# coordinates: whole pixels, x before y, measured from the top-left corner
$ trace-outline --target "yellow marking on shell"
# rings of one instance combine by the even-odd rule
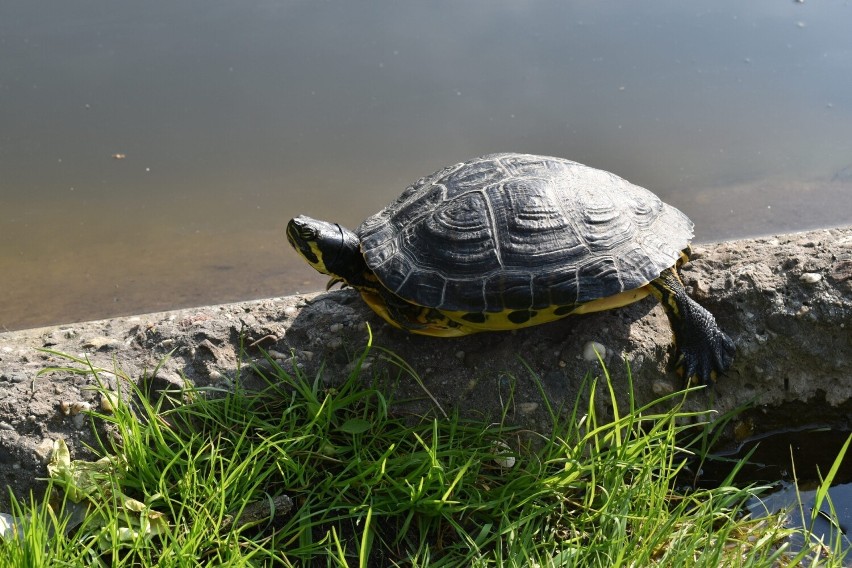
[[[640,288],[584,303],[576,307],[555,305],[538,310],[508,310],[501,312],[478,313],[474,314],[462,311],[446,311],[423,307],[412,304],[403,308],[404,312],[396,315],[404,315],[408,321],[404,323],[398,322],[388,309],[385,301],[379,293],[360,287],[359,292],[366,303],[380,316],[394,327],[418,334],[440,337],[457,337],[485,331],[512,330],[550,322],[564,318],[570,315],[589,313],[617,308],[630,304],[642,299],[652,292],[650,284]],[[471,321],[471,315],[481,319],[479,321]]]
[[[599,311],[604,311],[628,305],[644,298],[651,293],[650,285],[646,285],[639,288],[622,292],[615,295],[595,300],[582,304],[575,309],[571,314],[578,314],[591,313]]]
[[[468,312],[441,312],[447,317],[475,331],[508,330],[523,328],[559,320],[569,316],[613,309],[633,303],[647,296],[650,292],[646,286],[636,289],[627,291],[611,296],[583,303],[575,307],[554,305],[538,310],[529,310],[525,321],[512,320],[512,315],[524,310],[483,313],[484,321],[480,322],[472,322],[463,318]]]

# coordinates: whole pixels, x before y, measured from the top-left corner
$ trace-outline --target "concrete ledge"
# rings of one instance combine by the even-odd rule
[[[601,374],[598,364],[582,357],[590,341],[606,347],[605,359],[620,399],[627,399],[625,360],[630,363],[637,401],[648,402],[679,387],[680,380],[668,372],[670,332],[663,310],[650,298],[620,310],[582,316],[516,332],[488,333],[456,339],[437,339],[403,334],[382,323],[351,290],[173,311],[0,334],[0,486],[10,486],[19,497],[37,485],[33,478],[46,476],[44,467],[53,439],[65,438],[75,457],[85,456],[83,443],[94,443],[89,426],[61,409],[78,401],[97,405],[92,379],[59,370],[38,376],[41,370],[67,363],[40,348],[87,356],[95,366],[111,370],[117,366],[136,380],[154,369],[167,354],[174,353],[150,381],[154,389],[187,379],[199,386],[231,387],[237,378],[237,361],[242,356],[244,368],[238,379],[250,386],[254,378],[244,362],[265,364],[260,347],[288,366],[295,364],[313,374],[325,363],[324,380],[333,384],[367,343],[366,321],[373,331],[373,344],[396,353],[415,370],[446,412],[457,408],[464,414],[495,418],[508,406],[508,419],[528,428],[546,428],[548,423],[541,395],[529,373],[537,374],[553,406],[572,405],[586,373]],[[688,409],[725,411],[749,403],[756,408],[748,417],[750,431],[818,423],[849,427],[852,403],[852,229],[848,227],[696,246],[696,259],[684,268],[685,279],[695,298],[711,311],[739,348],[734,366],[718,383],[714,393],[693,395],[687,402]],[[398,399],[412,399],[411,411],[441,413],[415,382],[374,348],[367,362],[365,378],[387,377],[386,387]],[[115,386],[116,377],[108,373],[101,377]],[[6,510],[6,495],[0,501],[0,510]],[[608,405],[608,397],[598,396],[601,405]]]

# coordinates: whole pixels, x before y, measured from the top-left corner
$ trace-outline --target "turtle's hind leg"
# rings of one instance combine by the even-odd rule
[[[715,382],[716,377],[726,371],[732,364],[736,348],[732,340],[719,328],[713,315],[691,298],[687,293],[675,269],[671,268],[666,270],[655,280],[648,285],[653,295],[660,301],[666,312],[674,335],[674,340],[678,355],[675,366],[688,384],[694,377],[702,384]]]

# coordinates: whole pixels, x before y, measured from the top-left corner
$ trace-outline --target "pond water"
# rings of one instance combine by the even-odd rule
[[[787,526],[809,529],[829,547],[845,554],[852,561],[852,459],[847,452],[838,464],[831,488],[815,513],[817,494],[822,481],[828,476],[838,456],[852,433],[844,428],[811,425],[777,430],[743,440],[733,448],[720,451],[710,460],[701,465],[699,485],[705,487],[720,486],[735,466],[740,468],[735,478],[735,483],[742,486],[751,484],[771,487],[760,498],[752,501],[749,508],[751,514],[758,517],[786,510]],[[802,541],[794,540],[791,544],[799,551],[802,546]]]
[[[397,195],[408,183],[443,166],[493,151],[518,151],[563,156],[611,171],[650,189],[694,218],[698,242],[851,223],[852,207],[852,6],[848,1],[584,2],[309,2],[204,0],[128,2],[3,0],[0,19],[0,330],[285,294],[321,288],[324,283],[286,244],[283,227],[299,212],[353,226]]]

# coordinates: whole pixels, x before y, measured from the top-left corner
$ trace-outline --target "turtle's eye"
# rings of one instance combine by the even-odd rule
[[[308,226],[304,226],[301,230],[301,237],[306,240],[316,240],[319,235],[318,231],[314,227]]]

